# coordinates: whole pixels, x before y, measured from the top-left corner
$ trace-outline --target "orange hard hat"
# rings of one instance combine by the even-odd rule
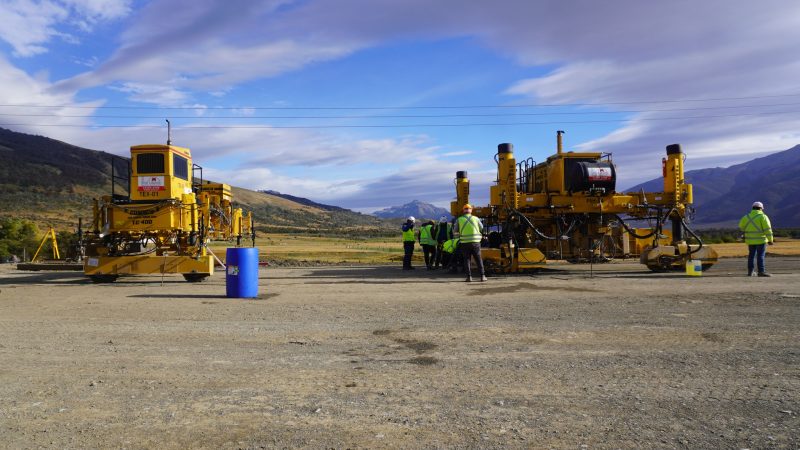
[[[462,209],[473,209],[472,205],[467,203],[467,204],[464,205]]]

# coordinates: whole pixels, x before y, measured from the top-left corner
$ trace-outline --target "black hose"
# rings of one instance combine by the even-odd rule
[[[703,248],[703,243],[699,236],[690,229],[683,218],[681,218],[681,223],[684,228],[699,244],[697,249],[693,250],[689,247],[689,251],[688,255],[691,255],[698,252],[699,251]]]
[[[537,235],[543,239],[548,240],[557,240],[559,237],[554,237],[548,236],[543,233],[537,228],[533,224],[524,214],[515,209],[510,209],[511,213],[519,217],[524,220],[524,221]]]
[[[620,216],[615,214],[615,216],[620,223],[627,232],[632,236],[637,239],[647,239],[653,236],[658,232],[658,227],[649,233],[645,235],[639,235],[632,230],[625,222]],[[659,224],[660,226],[660,219]]]

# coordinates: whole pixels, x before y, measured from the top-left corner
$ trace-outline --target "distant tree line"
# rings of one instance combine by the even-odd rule
[[[25,219],[13,218],[0,218],[0,262],[10,262],[15,256],[20,262],[24,259],[28,260],[32,258],[44,236],[44,232],[39,229],[34,222]],[[77,243],[77,237],[75,233],[70,231],[58,231],[57,236],[59,250],[62,258],[74,257],[74,249]],[[43,247],[40,254],[40,259],[47,259],[52,258],[52,243],[48,240]]]

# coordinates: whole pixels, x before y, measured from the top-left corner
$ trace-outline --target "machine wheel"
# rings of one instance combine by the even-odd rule
[[[196,283],[204,281],[209,275],[209,274],[187,273],[182,275],[187,282],[193,283]]]
[[[497,274],[502,273],[501,266],[497,264],[493,261],[484,261],[484,270],[487,276],[489,276]]]
[[[675,261],[675,259],[671,257],[667,256],[660,256],[657,261],[651,261],[647,266],[650,270],[654,272],[659,273],[671,272],[680,270],[680,267],[672,265]]]
[[[89,276],[90,280],[94,283],[100,284],[101,283],[112,283],[117,280],[118,276],[119,275],[105,274],[103,275],[91,275]]]

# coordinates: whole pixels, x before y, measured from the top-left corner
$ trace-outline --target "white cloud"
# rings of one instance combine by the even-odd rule
[[[131,0],[61,0],[64,4],[70,6],[77,14],[90,23],[115,20],[127,16],[131,11]]]
[[[54,26],[68,17],[68,11],[62,6],[49,1],[36,2],[31,0],[13,0],[0,3],[0,17],[2,17],[3,25],[0,29],[0,38],[12,45],[14,56],[27,57],[42,53],[47,51],[43,45],[59,34]]]
[[[45,80],[32,77],[12,64],[0,55],[0,105],[37,105],[29,107],[0,106],[0,126],[8,126],[14,124],[13,129],[52,137],[56,128],[52,127],[43,127],[37,124],[46,123],[56,125],[74,125],[78,127],[83,127],[90,124],[90,119],[84,117],[78,118],[66,117],[70,115],[89,115],[103,102],[76,102],[71,94],[55,94],[49,91],[49,83]],[[77,105],[80,109],[69,108]]]
[[[209,169],[203,173],[209,179],[219,180],[239,186],[257,190],[272,190],[297,196],[308,197],[320,201],[325,201],[350,196],[360,191],[362,182],[348,179],[332,179],[318,180],[288,176],[264,167],[255,167],[229,170]]]
[[[0,3],[0,15],[2,22],[0,29],[0,38],[8,43],[13,49],[14,57],[30,57],[47,51],[46,45],[55,37],[59,37],[67,42],[74,44],[79,43],[79,39],[72,34],[59,30],[65,23],[70,22],[84,32],[90,31],[97,22],[118,19],[130,13],[130,0],[7,0]]]
[[[112,86],[111,88],[118,91],[130,94],[128,98],[130,100],[145,103],[150,103],[163,106],[171,106],[183,104],[187,100],[189,96],[187,92],[178,90],[161,84],[150,84],[142,83],[128,82],[118,86]]]

